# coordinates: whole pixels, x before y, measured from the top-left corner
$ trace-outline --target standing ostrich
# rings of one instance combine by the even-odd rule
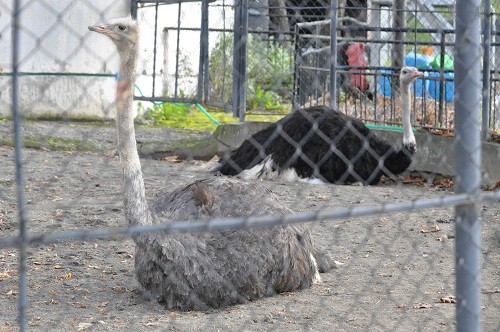
[[[153,298],[166,305],[169,309],[190,310],[200,310],[223,307],[252,300],[277,293],[297,290],[309,287],[314,280],[319,280],[318,267],[314,256],[311,235],[303,225],[285,225],[268,228],[252,228],[209,233],[198,233],[140,234],[133,237],[136,244],[135,260],[136,276],[143,289]],[[138,44],[138,30],[136,22],[130,19],[116,19],[107,24],[92,26],[88,29],[109,36],[116,46],[120,57],[120,70],[116,93],[118,148],[123,174],[124,206],[126,219],[130,225],[146,225],[170,222],[174,220],[188,221],[203,219],[290,212],[270,191],[258,185],[237,180],[217,178],[196,181],[158,199],[149,210],[147,204],[139,157],[137,152],[132,111],[133,91]],[[318,259],[320,271],[326,271],[332,266],[329,257],[324,256]]]
[[[400,74],[400,83],[402,103],[403,137],[403,144],[401,148],[395,148],[392,144],[381,139],[372,132],[359,120],[323,106],[316,106],[298,110],[253,135],[242,143],[238,149],[222,159],[215,170],[225,175],[236,175],[245,170],[251,170],[250,175],[266,176],[275,172],[281,173],[292,168],[300,178],[315,177],[333,183],[351,183],[359,181],[365,184],[376,184],[383,175],[393,176],[404,172],[410,165],[415,151],[416,143],[410,120],[410,83],[423,74],[414,67],[403,67]]]

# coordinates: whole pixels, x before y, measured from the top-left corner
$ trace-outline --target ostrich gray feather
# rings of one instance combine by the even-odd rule
[[[250,228],[218,232],[159,234],[144,234],[136,238],[136,276],[140,283],[157,301],[166,303],[168,307],[183,310],[216,308],[249,301],[262,297],[309,287],[317,275],[317,268],[312,254],[314,250],[310,233],[304,225],[286,225],[267,228]],[[207,220],[211,218],[223,218],[240,216],[290,212],[271,192],[260,185],[254,183],[218,178],[197,181],[163,196],[152,205],[155,222],[170,222],[174,220]]]

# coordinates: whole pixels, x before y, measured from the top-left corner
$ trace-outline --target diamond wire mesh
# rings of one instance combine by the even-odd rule
[[[0,240],[2,269],[0,276],[2,311],[0,318],[1,329],[15,330],[19,311],[14,302],[20,291],[16,283],[20,275],[17,246],[27,250],[27,328],[45,330],[120,330],[124,328],[139,330],[172,328],[182,330],[252,329],[257,330],[295,329],[306,330],[332,329],[367,330],[448,330],[455,327],[454,300],[454,214],[450,207],[474,205],[481,209],[482,227],[481,259],[482,321],[485,330],[498,330],[498,292],[498,191],[469,194],[467,187],[459,189],[465,193],[453,195],[439,176],[418,171],[422,178],[386,179],[376,186],[344,186],[325,184],[313,186],[278,180],[262,181],[291,209],[300,214],[281,217],[247,217],[186,224],[180,223],[131,228],[124,227],[120,180],[113,128],[87,126],[63,121],[23,123],[25,188],[28,235],[24,244],[16,235],[18,228],[15,167],[12,163],[13,150],[2,146],[2,183],[0,225],[4,237]],[[285,294],[226,309],[200,313],[166,313],[162,306],[148,300],[139,289],[133,275],[134,242],[122,236],[141,231],[171,231],[175,229],[190,232],[228,227],[249,227],[254,224],[296,223],[310,220],[314,240],[338,261],[337,269],[322,275],[323,283],[301,292]],[[86,27],[128,9],[121,5],[95,5],[86,1],[76,1],[58,7],[49,1],[22,1],[20,71],[46,71],[59,74],[104,73],[113,77],[117,59],[110,44],[98,44],[97,38],[86,31]],[[102,101],[101,97],[114,89],[113,78],[73,75],[60,77],[20,77],[20,109],[25,116],[39,105],[67,119],[78,109],[90,109],[92,103],[103,105],[101,117],[113,117],[112,93]],[[189,162],[177,163],[151,159],[142,159],[148,197],[159,197],[163,187],[172,188],[209,175],[206,166]],[[448,174],[481,167],[477,159],[456,168],[444,151],[449,150],[449,142],[427,133],[417,136],[417,158],[431,160],[431,172]],[[139,151],[148,155],[148,143],[184,139],[185,133],[172,130],[138,129]],[[309,137],[296,140],[281,131],[277,131],[297,152],[295,158],[309,138],[318,136],[336,149],[341,134],[333,139],[313,125]],[[9,23],[13,13],[9,3],[0,1],[2,42],[8,45]],[[153,52],[148,47],[141,56],[139,72],[151,77]],[[2,109],[10,110],[11,81],[3,75],[1,86],[8,96],[2,99]],[[11,143],[10,120],[1,122],[2,144]],[[140,8],[139,21],[150,34],[153,27],[145,8]],[[473,155],[478,146],[469,146],[460,135],[454,145]],[[41,28],[31,28],[29,14],[48,18]],[[53,35],[68,35],[70,40],[47,46]],[[476,135],[480,119],[472,110],[464,122],[473,121]],[[269,85],[288,91],[281,76]],[[351,166],[358,158],[341,156],[342,161]],[[499,150],[490,150],[494,164],[500,159]],[[3,57],[1,67],[8,73],[11,63]],[[79,27],[80,12],[91,13]],[[364,145],[366,151],[380,161],[380,156]],[[60,86],[73,86],[75,93],[70,93]],[[348,124],[341,133],[352,132],[353,126]],[[53,95],[70,95],[60,102]],[[37,67],[28,62],[33,59],[44,65]],[[308,165],[314,168],[311,158],[304,158]],[[427,184],[422,187],[407,184],[420,182]],[[399,131],[390,140],[401,140]],[[164,73],[158,72],[158,88]],[[199,39],[184,37],[197,45]],[[353,138],[363,136],[355,129]],[[155,91],[155,95],[162,95],[161,89]],[[29,149],[30,145],[43,149]]]

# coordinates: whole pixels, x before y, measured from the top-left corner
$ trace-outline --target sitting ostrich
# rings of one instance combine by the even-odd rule
[[[396,148],[390,143],[383,140],[376,135],[359,120],[323,106],[317,106],[297,110],[277,122],[258,132],[243,142],[240,147],[220,161],[215,170],[225,175],[236,175],[245,170],[251,170],[250,176],[256,175],[260,177],[293,169],[300,178],[314,177],[333,183],[351,183],[359,181],[365,184],[376,184],[383,175],[393,176],[404,172],[411,164],[416,144],[410,121],[410,83],[423,74],[414,67],[403,67],[400,74],[400,83],[402,103],[403,137],[403,144],[401,148]]]
[[[297,224],[270,227],[229,230],[220,232],[143,234],[132,236],[136,244],[135,258],[136,278],[146,293],[171,309],[188,310],[200,310],[223,307],[252,300],[282,292],[288,292],[306,288],[319,278],[317,261],[322,272],[331,268],[331,259],[327,256],[318,256],[318,262],[314,257],[311,235],[305,227]],[[116,92],[118,148],[123,176],[123,188],[125,217],[130,225],[146,225],[171,222],[175,220],[186,221],[233,217],[247,215],[288,213],[288,209],[278,201],[276,197],[262,186],[238,180],[214,177],[189,184],[161,197],[148,209],[140,163],[136,144],[132,109],[134,80],[138,46],[138,28],[135,21],[127,18],[114,20],[107,24],[89,26],[90,30],[109,36],[116,46],[120,57],[120,69]]]

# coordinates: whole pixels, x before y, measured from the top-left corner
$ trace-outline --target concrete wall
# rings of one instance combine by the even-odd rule
[[[410,168],[412,170],[422,171],[451,176],[455,175],[454,166],[454,151],[455,141],[453,137],[447,137],[425,133],[416,133],[417,147],[417,151],[413,163]],[[219,152],[236,149],[247,138],[258,131],[268,126],[270,123],[258,122],[244,122],[246,123],[226,124],[219,127],[214,134],[214,138],[218,144],[217,148]],[[500,180],[500,145],[492,143],[483,143],[482,163],[483,183],[487,185],[491,185]],[[371,129],[377,134],[387,141],[396,142],[400,142],[402,137],[402,133],[396,131]]]
[[[43,115],[73,117],[87,116],[92,117],[113,117],[112,106],[114,99],[114,78],[104,77],[45,76],[28,74],[32,73],[113,73],[117,71],[118,60],[114,47],[110,41],[89,31],[88,26],[113,18],[128,16],[131,2],[127,0],[77,0],[75,1],[36,1],[26,2],[21,13],[20,48],[20,60],[19,71],[28,75],[20,79],[20,103],[23,114],[29,116]],[[12,1],[6,1],[0,9],[0,30],[2,34],[0,38],[0,72],[7,73],[12,72],[12,42],[11,37]],[[11,78],[7,76],[0,76],[0,117],[10,116],[11,100]]]

